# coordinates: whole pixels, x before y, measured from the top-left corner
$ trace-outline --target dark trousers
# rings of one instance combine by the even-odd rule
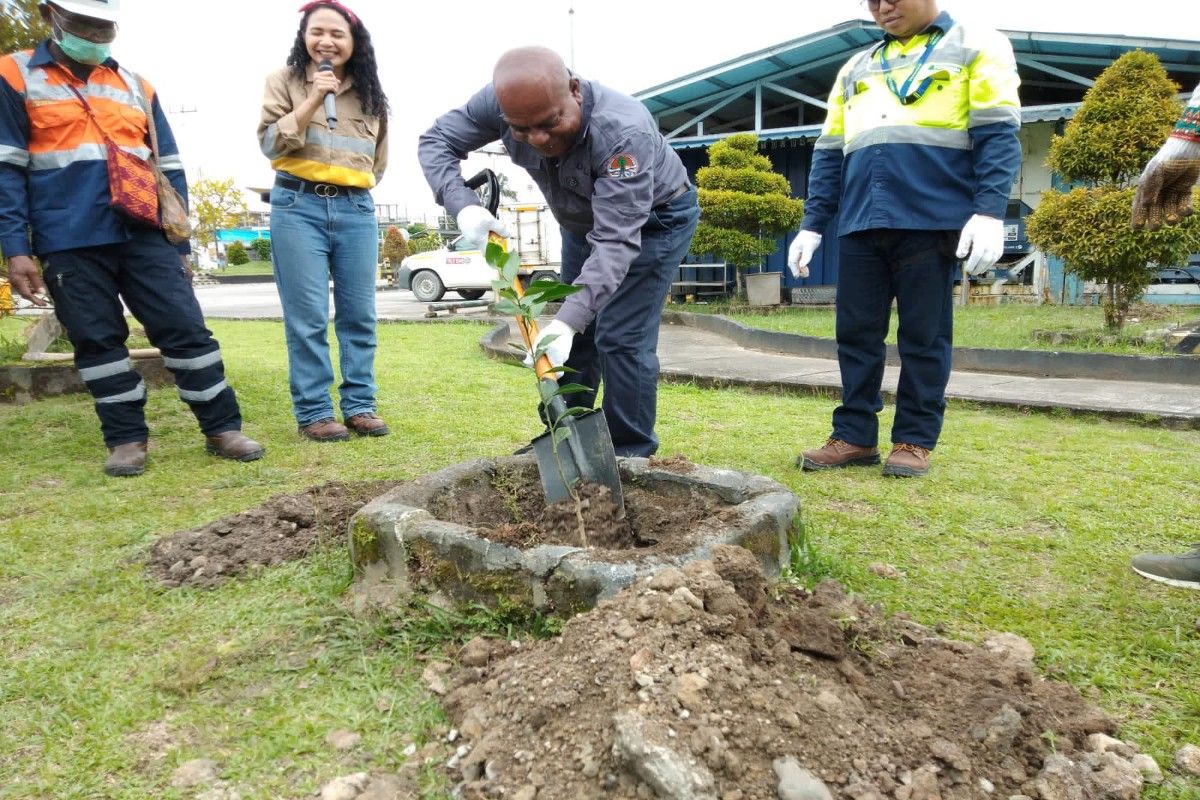
[[[567,374],[564,381],[581,384],[595,390],[603,383],[602,407],[617,455],[647,457],[655,453],[659,444],[655,431],[659,362],[656,352],[662,311],[669,285],[687,251],[700,214],[694,188],[654,211],[641,230],[641,250],[623,281],[586,330],[575,336],[566,365],[577,372]],[[592,249],[586,238],[563,229],[562,282],[571,283],[578,277]],[[566,396],[568,406],[594,406],[595,392]]]
[[[836,335],[842,384],[842,403],[833,413],[833,436],[859,446],[870,447],[878,445],[878,415],[883,405],[880,392],[885,362],[885,343],[893,298],[897,306],[899,320],[898,339],[901,367],[891,439],[893,443],[907,443],[933,450],[939,437],[945,410],[945,390],[951,370],[952,338],[953,282],[958,269],[954,251],[958,235],[951,231],[874,230],[841,237],[837,292]]]
[[[76,365],[94,399],[105,443],[109,447],[148,439],[144,413],[147,388],[132,366],[126,345],[129,332],[122,304],[123,299],[175,376],[178,393],[194,412],[203,433],[209,436],[241,428],[241,418],[233,389],[226,384],[219,346],[206,326],[191,286],[183,272],[179,255],[158,230],[137,230],[129,242],[52,253],[44,258],[44,279],[54,301],[56,314],[74,347]]]

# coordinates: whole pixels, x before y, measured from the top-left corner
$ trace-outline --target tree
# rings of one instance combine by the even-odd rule
[[[1047,165],[1077,186],[1066,192],[1044,192],[1040,205],[1027,219],[1028,238],[1042,250],[1063,259],[1066,271],[1107,286],[1103,303],[1106,326],[1111,330],[1121,329],[1132,303],[1142,295],[1155,274],[1147,263],[1167,265],[1183,261],[1189,253],[1200,249],[1200,218],[1192,217],[1178,225],[1153,232],[1133,230],[1130,223],[1135,179],[1168,135],[1181,111],[1176,86],[1153,54],[1133,50],[1121,56],[1098,77],[1062,136],[1054,136]]]
[[[234,266],[246,264],[250,260],[245,247],[240,241],[235,241],[228,245],[226,252],[227,263]]]
[[[236,225],[240,216],[247,212],[247,207],[242,191],[234,186],[234,179],[230,178],[224,180],[210,179],[202,179],[194,183],[189,190],[189,194],[192,216],[195,222],[195,239],[203,248],[213,241],[218,230]]]
[[[497,172],[496,174],[498,183],[500,196],[514,202],[517,201],[519,196],[516,190],[511,188],[509,178],[506,174]]]
[[[717,141],[708,148],[709,165],[697,171],[701,217],[692,241],[691,252],[696,255],[713,255],[738,269],[738,294],[742,295],[742,271],[758,264],[777,249],[777,236],[795,229],[803,217],[803,201],[791,198],[790,186],[784,176],[773,171],[770,159],[758,153],[758,136],[751,133],[740,133]]]
[[[409,237],[408,242],[408,248],[410,255],[439,249],[444,245],[440,234],[423,223],[413,223],[408,226]]]
[[[388,260],[393,269],[398,268],[401,263],[410,253],[405,232],[395,226],[391,226],[386,231],[381,249],[381,256]]]
[[[266,238],[260,238],[252,241],[251,248],[260,260],[267,261],[271,260],[271,240]]]
[[[4,13],[0,18],[0,54],[6,54],[16,51],[31,48],[50,36],[50,31],[43,21],[38,10],[39,0],[0,0],[0,5],[4,6]]]

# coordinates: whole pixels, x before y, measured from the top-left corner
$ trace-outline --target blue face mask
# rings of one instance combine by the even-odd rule
[[[110,57],[111,47],[109,43],[96,43],[69,33],[56,24],[53,28],[53,37],[56,44],[67,57],[79,63],[89,65],[99,65]]]

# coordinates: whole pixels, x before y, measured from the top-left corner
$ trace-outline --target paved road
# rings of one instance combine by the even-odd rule
[[[206,317],[243,319],[264,318],[281,318],[282,312],[275,284],[267,283],[222,284],[196,287],[195,292]],[[388,289],[375,292],[378,317],[386,319],[422,319],[429,305],[416,300],[411,292],[406,290]],[[447,293],[445,301],[458,300],[457,294]],[[332,313],[333,304],[331,294],[330,308]]]

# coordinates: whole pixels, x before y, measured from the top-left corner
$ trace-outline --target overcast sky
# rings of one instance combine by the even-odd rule
[[[857,0],[744,2],[745,16],[728,13],[739,5],[661,0],[550,0],[495,3],[472,0],[409,3],[396,0],[346,0],[371,32],[379,61],[383,86],[392,105],[390,165],[375,193],[376,201],[405,205],[413,214],[437,211],[416,161],[416,139],[440,113],[459,105],[488,81],[497,55],[514,46],[537,44],[555,48],[582,75],[631,94],[717,63],[830,27],[839,22],[870,15]],[[256,135],[264,76],[284,63],[299,24],[301,0],[210,0],[198,4],[167,0],[122,0],[122,21],[113,53],[122,64],[145,75],[158,90],[179,141],[189,177],[233,178],[241,186],[267,186],[273,178],[269,165],[258,149]],[[980,20],[997,28],[1199,39],[1192,0],[1141,0],[1135,4],[1081,0],[943,0],[941,7],[961,18]],[[512,183],[523,191],[530,181],[515,170]]]

